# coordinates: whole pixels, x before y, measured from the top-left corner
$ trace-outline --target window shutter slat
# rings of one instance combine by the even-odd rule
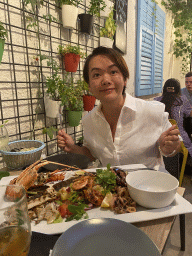
[[[165,24],[165,14],[157,5],[156,15],[157,19],[155,33],[155,49],[154,68],[154,81],[153,94],[162,92],[163,80],[163,68],[164,50],[164,42]]]

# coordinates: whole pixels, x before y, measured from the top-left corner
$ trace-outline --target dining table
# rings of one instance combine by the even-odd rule
[[[168,238],[175,220],[177,216],[168,216],[170,217],[166,217],[150,220],[132,223],[133,225],[143,231],[154,243],[157,247],[161,255],[166,245],[166,242]],[[32,256],[36,255],[41,256],[47,256],[51,255],[50,253],[61,234],[45,234],[38,232],[34,232],[33,230],[32,235],[31,243],[30,250],[30,251],[28,256]],[[4,171],[10,172],[10,176],[15,176],[20,174],[22,170],[9,170],[5,167],[1,169],[0,168],[0,173]],[[178,187],[177,192],[180,196],[184,196],[185,188],[181,187]],[[184,251],[185,244],[180,245]]]

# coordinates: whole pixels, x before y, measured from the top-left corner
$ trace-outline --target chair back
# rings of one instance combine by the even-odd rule
[[[187,160],[188,155],[188,151],[183,142],[182,140],[181,142],[181,146],[180,153],[184,154],[183,155],[183,160],[182,164],[181,169],[179,180],[179,186],[183,185],[182,184],[184,173]],[[177,124],[176,120],[172,119],[169,119],[169,120],[172,125],[176,125],[177,129],[179,129]]]

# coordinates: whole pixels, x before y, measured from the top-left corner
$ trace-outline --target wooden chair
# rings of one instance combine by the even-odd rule
[[[185,147],[183,141],[181,144],[181,152],[179,152],[183,154],[183,160],[181,169],[181,173],[180,170],[179,157],[179,153],[176,155],[172,157],[163,157],[164,161],[165,167],[168,172],[179,180],[179,186],[181,186],[185,169],[188,154],[188,150]],[[181,247],[181,251],[185,251],[185,214],[181,214],[180,216],[179,214],[180,226],[180,233]],[[168,120],[172,123],[170,124],[175,124],[177,125],[176,121],[174,119],[170,119]]]
[[[182,184],[184,174],[187,161],[188,155],[188,151],[186,147],[184,145],[183,140],[181,143],[181,148],[180,153],[184,154],[183,155],[183,160],[180,173],[179,178],[179,186],[183,185]],[[177,127],[178,128],[177,122],[173,119],[169,119],[169,120],[172,125],[175,124]]]
[[[178,179],[179,179],[180,168],[179,159],[179,153],[172,157],[163,157],[164,162],[165,166],[165,169],[172,175]],[[185,214],[181,214],[179,215],[180,229],[180,237],[181,247],[181,251],[185,251]]]

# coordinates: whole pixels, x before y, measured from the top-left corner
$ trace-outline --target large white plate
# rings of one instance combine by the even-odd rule
[[[121,220],[130,223],[152,220],[181,214],[190,213],[192,212],[192,204],[178,194],[177,193],[175,199],[171,205],[167,207],[158,209],[148,209],[143,207],[137,206],[137,212],[132,213],[120,214],[116,214],[110,210],[98,208],[93,209],[88,211],[89,219],[98,218],[112,218]],[[36,225],[32,221],[31,227],[33,231],[46,234],[58,234],[62,233],[75,224],[84,220],[65,222],[64,220],[62,223],[52,224],[47,224],[45,220]],[[125,169],[135,169],[146,166],[142,165],[123,165],[125,166],[118,166]],[[0,185],[4,185],[8,184],[10,180],[14,178],[12,175],[8,177],[1,178]],[[95,171],[95,169],[89,169],[86,171]]]
[[[96,219],[86,220],[79,223],[75,225],[62,234],[57,241],[53,249],[52,256],[65,256],[63,255],[72,256],[87,255],[96,256],[100,255],[105,256],[115,256],[119,255],[124,256],[161,256],[156,246],[148,236],[138,228],[137,228],[129,223],[126,223],[122,221],[108,218],[102,218],[100,219]]]

